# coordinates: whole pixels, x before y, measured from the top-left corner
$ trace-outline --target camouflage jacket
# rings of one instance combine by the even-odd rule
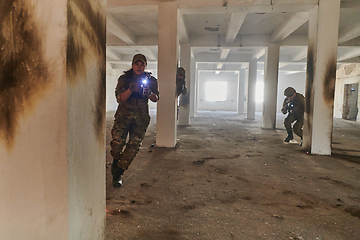
[[[288,112],[293,114],[296,116],[303,117],[304,113],[305,103],[305,99],[303,95],[297,92],[292,101],[291,101],[286,98],[284,99],[283,104],[281,111],[284,115],[285,114]]]
[[[146,79],[148,85],[149,85],[151,92],[155,94],[159,97],[158,85],[158,81],[155,77],[151,76],[151,73],[147,72],[145,72],[143,76],[139,77],[136,76],[132,71],[128,71],[119,77],[117,85],[115,91],[115,95],[116,97],[121,93],[127,90],[132,84],[141,82]],[[131,96],[126,101],[119,103],[118,110],[124,108],[148,108],[148,97],[139,92],[139,93],[135,92],[131,94]]]

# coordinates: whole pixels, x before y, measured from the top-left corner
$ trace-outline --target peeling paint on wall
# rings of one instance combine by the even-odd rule
[[[96,6],[97,1],[69,0],[67,13],[68,21],[67,60],[66,58],[67,70],[67,80],[70,85],[74,86],[83,78],[86,82],[87,66],[96,59],[97,63],[99,76],[98,77],[99,80],[95,95],[96,97],[95,101],[96,105],[94,111],[96,115],[94,119],[94,125],[95,133],[99,141],[103,142],[104,136],[106,102],[106,66],[105,62],[106,44],[106,21],[105,13],[101,12],[97,12],[93,9],[102,9],[102,7]]]
[[[34,9],[26,0],[2,0],[0,3],[0,101],[0,141],[5,143],[6,148],[10,151],[14,147],[17,131],[19,127],[19,119],[27,114],[41,97],[43,92],[49,85],[47,64],[43,62],[42,47],[42,37],[39,32],[38,27],[33,17]]]

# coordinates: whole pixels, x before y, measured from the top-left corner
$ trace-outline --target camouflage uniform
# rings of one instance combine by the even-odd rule
[[[288,116],[286,117],[284,121],[284,125],[288,133],[288,134],[292,136],[292,131],[294,131],[296,135],[298,135],[302,140],[303,134],[303,128],[302,130],[303,125],[304,111],[305,103],[305,99],[303,95],[299,93],[294,93],[296,94],[294,97],[292,101],[291,101],[286,98],[284,99],[283,106],[281,110],[282,113],[285,114],[289,112]],[[296,121],[292,130],[292,123],[294,122]]]
[[[124,170],[127,170],[132,161],[135,157],[144,138],[150,119],[148,108],[148,97],[141,93],[133,92],[127,101],[119,103],[115,116],[114,125],[112,131],[111,154],[117,164],[117,166]],[[133,84],[143,80],[146,76],[151,92],[159,96],[157,79],[149,74],[147,71],[142,78],[136,78],[136,75],[131,70],[119,77],[115,93],[116,96],[125,91]],[[127,136],[129,133],[129,141],[126,143]]]

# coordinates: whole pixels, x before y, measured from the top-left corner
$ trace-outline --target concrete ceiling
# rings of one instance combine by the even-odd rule
[[[256,58],[262,61],[265,53],[264,47],[269,43],[273,42],[280,43],[280,71],[305,71],[307,51],[307,40],[309,11],[318,4],[318,0],[189,0],[171,0],[178,3],[179,11],[179,42],[189,43],[192,48],[192,53],[199,69],[210,70],[228,70],[247,67],[247,62],[252,58]],[[108,0],[107,15],[107,61],[113,68],[122,69],[129,69],[132,57],[136,53],[143,53],[149,60],[149,68],[156,69],[158,50],[158,4],[167,0]],[[340,13],[339,32],[338,62],[360,62],[360,4],[360,0],[342,0]]]

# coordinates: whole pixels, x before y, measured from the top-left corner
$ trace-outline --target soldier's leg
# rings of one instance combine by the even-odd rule
[[[289,141],[293,139],[293,135],[292,124],[295,120],[292,114],[291,113],[285,118],[284,123],[284,125],[286,129],[287,133],[287,136],[284,141],[287,142],[291,142]]]
[[[150,116],[147,114],[134,119],[136,120],[131,125],[129,131],[129,140],[125,147],[125,149],[120,160],[117,164],[121,169],[127,170],[133,160],[136,156],[139,151],[140,146],[145,136],[146,131],[148,126],[150,122]]]
[[[122,182],[121,177],[124,171],[124,169],[118,167],[118,162],[121,158],[122,156],[122,152],[123,148],[126,143],[126,139],[129,131],[129,119],[123,116],[124,117],[117,117],[115,120],[113,128],[111,134],[112,132],[112,140],[110,144],[111,148],[111,154],[113,158],[113,162],[111,168],[111,172],[113,176],[113,180],[112,183],[114,188],[120,188],[122,184]]]
[[[300,119],[298,120],[297,120],[293,127],[294,133],[300,137],[302,140],[303,136],[303,121],[304,120]]]

